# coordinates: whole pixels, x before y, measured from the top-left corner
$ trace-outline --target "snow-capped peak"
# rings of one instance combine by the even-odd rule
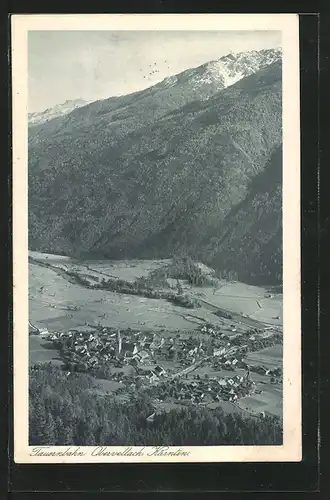
[[[40,124],[44,123],[52,119],[69,113],[75,109],[79,108],[88,104],[90,102],[79,98],[74,100],[66,100],[64,103],[58,104],[53,107],[40,112],[29,113],[29,124],[34,124],[32,125]]]
[[[258,71],[280,59],[281,57],[281,49],[266,49],[259,51],[254,50],[252,51],[239,53],[235,54],[231,53],[207,64],[205,74],[213,81],[219,80],[222,84],[224,88],[234,84],[243,78]]]
[[[190,71],[189,79],[193,86],[197,89],[207,84],[218,87],[218,89],[223,89],[234,84],[243,78],[252,74],[262,69],[276,61],[281,59],[281,49],[267,49],[259,51],[255,50],[247,52],[235,53],[231,52],[228,54],[195,69]]]

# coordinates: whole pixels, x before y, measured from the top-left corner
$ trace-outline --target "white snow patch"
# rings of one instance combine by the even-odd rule
[[[56,105],[52,108],[49,108],[41,112],[34,112],[29,114],[28,118],[29,124],[41,124],[63,115],[65,115],[71,112],[75,109],[77,109],[88,104],[93,101],[85,101],[81,99],[77,99],[75,100],[68,100],[61,104]]]

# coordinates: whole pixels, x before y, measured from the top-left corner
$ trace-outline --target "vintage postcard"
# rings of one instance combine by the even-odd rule
[[[14,456],[16,463],[301,461],[300,197],[299,44],[298,15],[155,15],[16,15],[12,17],[14,341]]]

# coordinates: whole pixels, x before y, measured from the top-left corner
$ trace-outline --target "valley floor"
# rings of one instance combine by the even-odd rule
[[[125,332],[129,330],[139,338],[151,331],[166,343],[175,337],[181,340],[192,336],[202,345],[209,345],[210,337],[214,338],[213,344],[219,347],[225,346],[221,336],[231,339],[245,335],[247,344],[255,346],[255,341],[273,335],[282,335],[282,295],[269,292],[266,288],[231,282],[222,281],[216,286],[192,286],[184,281],[180,282],[184,294],[199,301],[199,307],[189,308],[174,304],[164,298],[152,298],[98,288],[103,279],[125,280],[132,283],[138,278],[149,276],[152,271],[165,265],[170,261],[113,261],[79,262],[70,258],[30,252],[29,275],[29,317],[31,324],[38,328],[41,334],[36,335],[30,332],[30,364],[49,362],[60,365],[65,364],[61,350],[54,347],[54,336],[71,332],[96,332],[118,330]],[[149,356],[149,362],[138,360],[138,368],[154,370],[156,362],[166,371],[166,376],[146,383],[142,378],[142,386],[154,395],[156,411],[162,411],[188,404],[197,404],[212,407],[220,406],[227,411],[241,412],[259,416],[261,412],[282,416],[282,377],[270,377],[276,369],[282,370],[282,346],[280,342],[275,345],[246,353],[239,367],[233,364],[229,371],[224,358],[218,364],[215,354],[198,354],[192,359],[171,359]],[[130,394],[128,376],[135,383],[134,371],[129,361],[123,360],[116,369],[114,358],[108,358],[111,365],[112,380],[97,377],[99,393],[125,400]],[[237,398],[220,399],[205,398],[198,391],[198,387],[206,388],[213,395],[215,382],[232,378],[246,380],[247,367],[253,388],[248,395],[242,394]],[[169,394],[160,396],[157,388],[149,391],[149,387],[162,387],[166,384],[176,386]],[[237,350],[235,356],[227,357],[230,361],[243,358]],[[72,276],[78,276],[84,280],[82,284]],[[196,389],[198,396],[188,393]],[[180,378],[180,387],[173,381]],[[188,372],[180,375],[188,367]],[[176,287],[175,282],[169,285]]]

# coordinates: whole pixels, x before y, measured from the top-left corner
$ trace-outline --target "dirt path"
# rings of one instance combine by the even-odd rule
[[[116,279],[118,280],[119,279],[118,276],[113,275],[108,273],[106,273],[100,270],[95,269],[87,265],[81,264],[81,267],[85,267],[86,269],[96,273],[100,275],[103,275],[109,278]]]
[[[210,359],[209,355],[208,357],[203,358],[184,369],[179,372],[176,373],[171,376],[171,379],[174,379],[186,374],[187,374],[193,371],[204,362],[209,360]]]

